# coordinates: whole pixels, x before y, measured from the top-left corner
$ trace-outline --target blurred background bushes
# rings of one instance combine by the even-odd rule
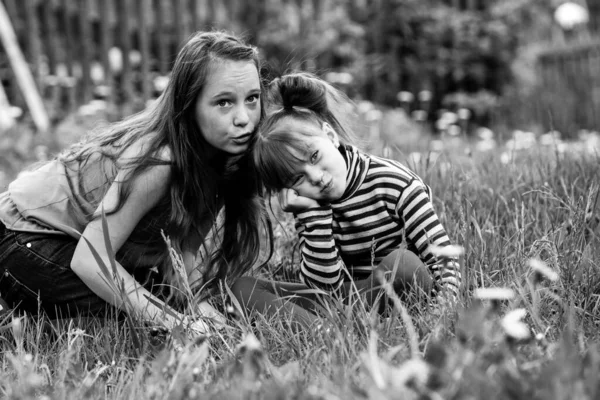
[[[401,108],[416,121],[436,130],[436,121],[449,111],[469,116],[469,132],[482,125],[507,132],[517,128],[541,132],[556,129],[574,137],[578,129],[595,129],[598,122],[596,106],[600,106],[600,82],[593,76],[600,76],[600,43],[596,40],[600,0],[573,0],[588,11],[588,20],[566,28],[558,25],[554,14],[565,0],[260,0],[251,2],[240,0],[25,0],[2,0],[10,16],[27,59],[56,122],[93,100],[106,100],[113,105],[113,118],[137,111],[160,92],[178,48],[194,30],[225,29],[241,35],[260,48],[266,62],[265,77],[272,78],[290,70],[303,69],[322,75],[358,101],[368,101],[385,108]],[[24,107],[4,53],[0,52],[0,77],[13,105]],[[65,86],[70,94],[57,93],[56,86]],[[582,49],[574,51],[574,42]]]

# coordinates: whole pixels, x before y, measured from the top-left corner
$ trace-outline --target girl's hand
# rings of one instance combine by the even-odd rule
[[[303,211],[312,208],[320,207],[320,204],[316,200],[301,196],[293,189],[282,189],[278,194],[278,200],[281,207],[285,212],[290,212],[294,213]]]
[[[197,312],[201,320],[210,320],[213,326],[218,330],[223,329],[226,325],[226,317],[206,301],[203,301],[198,305]]]
[[[196,336],[206,335],[210,333],[209,325],[201,318],[196,319],[196,320],[189,322],[188,328],[190,333]]]

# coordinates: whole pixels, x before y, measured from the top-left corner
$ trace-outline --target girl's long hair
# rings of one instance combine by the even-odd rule
[[[302,121],[311,123],[320,129],[325,121],[336,131],[342,143],[354,145],[357,141],[354,131],[354,105],[346,95],[315,75],[305,72],[297,72],[284,75],[272,81],[265,96],[268,107],[267,114],[262,121],[252,147],[252,156],[255,167],[263,185],[270,195],[286,187],[291,178],[296,166],[303,161],[297,158],[296,154],[303,154],[306,150],[306,137],[315,135],[314,131],[304,131],[297,128],[295,122]]]
[[[219,204],[224,204],[225,215],[223,239],[218,249],[210,261],[210,270],[217,270],[216,279],[241,275],[257,262],[260,248],[261,237],[264,233],[268,239],[269,257],[272,251],[271,231],[266,218],[263,203],[258,195],[258,183],[249,162],[248,154],[232,157],[227,157],[208,143],[200,132],[195,116],[195,104],[205,85],[211,69],[215,64],[225,60],[253,62],[260,74],[261,67],[257,49],[228,33],[218,32],[198,32],[192,35],[180,51],[174,64],[166,89],[154,103],[139,113],[112,125],[98,134],[73,147],[60,157],[65,166],[74,160],[83,166],[99,153],[116,163],[125,150],[136,141],[145,140],[147,145],[142,155],[118,167],[131,168],[130,178],[122,186],[117,207],[109,212],[118,211],[131,191],[129,181],[151,166],[168,164],[172,167],[169,198],[170,208],[168,227],[168,234],[175,249],[180,250],[184,239],[192,233],[200,232],[202,222],[207,220],[214,221],[219,211]],[[171,160],[161,159],[160,154],[167,147],[171,152]],[[172,268],[165,273],[173,274]]]

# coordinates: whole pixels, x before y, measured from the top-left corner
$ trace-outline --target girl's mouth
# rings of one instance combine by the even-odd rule
[[[333,186],[333,179],[332,179],[326,184],[325,184],[321,190],[321,192],[322,192],[326,193],[330,191]]]
[[[232,139],[233,142],[240,145],[241,144],[246,144],[250,139],[252,135],[251,133],[248,133]]]

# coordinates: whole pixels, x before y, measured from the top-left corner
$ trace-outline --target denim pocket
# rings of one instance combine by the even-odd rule
[[[69,268],[77,243],[73,238],[66,236],[12,232],[16,244],[22,252],[26,254],[35,260],[37,258],[39,262],[49,264],[55,267],[64,268]]]
[[[0,295],[5,302],[12,308],[18,307],[30,310],[33,312],[38,308],[39,300],[38,294],[25,285],[6,269],[0,273]]]

